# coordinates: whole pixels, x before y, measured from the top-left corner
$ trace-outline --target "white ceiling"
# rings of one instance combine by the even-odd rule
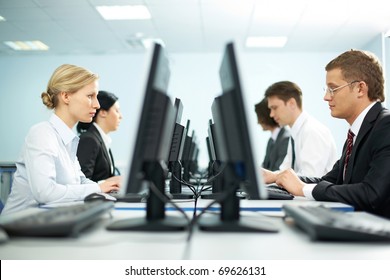
[[[247,36],[288,36],[288,41],[285,47],[275,51],[342,51],[352,48],[360,48],[390,28],[390,10],[386,1],[379,0],[216,0],[0,0],[0,15],[7,20],[0,22],[0,55],[15,54],[2,42],[17,40],[41,40],[50,47],[49,54],[85,54],[128,53],[142,51],[141,47],[128,44],[141,32],[144,37],[162,39],[169,52],[220,52],[226,42],[232,39],[243,46]],[[152,20],[136,20],[104,21],[94,7],[98,5],[119,5],[122,4],[144,4],[150,9]]]

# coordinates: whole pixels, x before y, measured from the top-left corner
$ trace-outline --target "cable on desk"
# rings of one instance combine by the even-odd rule
[[[205,188],[206,185],[213,181],[219,176],[221,175],[227,165],[228,164],[224,164],[219,172],[205,182],[201,184],[199,180],[198,183],[198,187],[201,185],[201,189],[199,190],[195,193],[194,194],[195,201],[194,202],[194,207],[193,220],[196,216],[197,202],[202,192],[208,190],[212,188],[211,186]]]
[[[196,194],[196,188],[197,186],[185,181],[181,180],[178,178],[172,173],[171,172],[171,176],[178,182],[189,187],[190,189],[194,194],[195,196]]]
[[[200,183],[203,178],[197,178],[197,185],[195,185],[185,181],[178,178],[172,173],[171,174],[172,178],[173,178],[178,182],[184,185],[188,186],[193,193],[196,199],[200,196],[203,191],[208,190],[212,187],[205,188],[205,186],[213,181],[224,171],[226,165],[227,164],[223,165],[220,171],[212,177],[205,182],[204,183]],[[199,186],[201,186],[199,191]]]
[[[182,209],[175,203],[164,194],[160,192],[158,188],[155,186],[153,182],[151,182],[150,185],[151,190],[157,195],[160,200],[166,204],[168,203],[170,204],[184,216],[188,223],[189,225],[191,222],[191,221]]]
[[[199,197],[203,191],[209,190],[211,187],[212,186],[205,188],[204,187],[215,180],[222,174],[224,170],[227,165],[228,164],[223,164],[221,167],[220,171],[216,174],[210,178],[205,182],[201,184],[202,186],[200,191],[198,191],[197,196]]]
[[[193,229],[199,219],[205,212],[211,208],[214,204],[223,202],[226,198],[234,192],[234,194],[236,190],[233,186],[232,188],[229,188],[228,190],[221,193],[220,194],[217,198],[208,204],[199,214],[194,216],[191,222],[189,230],[189,234],[187,240],[188,241],[190,240],[192,235]]]
[[[196,179],[200,181],[201,180],[207,178],[209,175],[209,171],[208,173],[207,168],[204,172],[200,172],[198,173],[200,177],[197,178],[196,175],[197,174],[195,174],[190,171],[189,173],[191,176],[191,177]]]
[[[181,180],[178,178],[172,173],[171,174],[174,179],[178,182],[189,187],[194,194],[195,197],[198,198],[202,192],[203,191],[208,190],[212,187],[204,188],[205,186],[206,185],[212,182],[217,179],[218,176],[222,174],[227,164],[223,164],[220,171],[212,177],[207,180],[206,182],[202,183],[200,183],[201,179],[204,179],[202,178],[198,178],[197,180],[198,184],[196,185],[190,183],[183,180]],[[201,188],[198,192],[197,188],[200,186],[201,186]]]
[[[193,216],[191,220],[188,217],[184,211],[175,203],[168,197],[165,194],[161,193],[159,189],[152,183],[150,184],[150,188],[158,197],[161,201],[165,203],[169,203],[183,215],[188,222],[188,230],[189,230],[187,238],[187,247],[191,239],[194,227],[201,215],[202,215],[208,210],[216,203],[221,203],[232,193],[236,191],[235,187],[230,188],[226,191],[221,193],[218,197],[203,209],[199,215],[196,215],[197,201],[205,185],[215,180],[219,176],[221,175],[227,165],[228,164],[224,164],[219,172],[211,178],[205,182],[201,184],[202,186],[201,191],[197,192],[194,192],[195,200],[195,204]],[[191,186],[195,189],[196,186],[187,182],[183,181],[179,179],[172,173],[173,178],[179,182],[190,187]]]
[[[193,234],[193,230],[199,218],[216,203],[220,203],[224,201],[232,192],[235,192],[235,188],[230,188],[229,190],[221,193],[220,194],[217,198],[210,203],[197,215],[196,216],[197,202],[197,201],[198,196],[195,200],[194,215],[190,223],[189,228],[189,232],[188,232],[186,248],[185,247],[184,252],[183,259],[188,259],[189,253],[190,244],[192,235]]]

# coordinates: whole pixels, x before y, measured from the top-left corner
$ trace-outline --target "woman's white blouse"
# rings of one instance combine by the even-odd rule
[[[7,214],[43,204],[83,200],[88,194],[101,191],[98,184],[86,178],[82,172],[76,154],[79,138],[59,117],[53,114],[48,121],[37,124],[32,127],[27,135],[19,158],[16,163],[17,169],[14,176],[11,192],[7,200],[4,208],[2,214]]]

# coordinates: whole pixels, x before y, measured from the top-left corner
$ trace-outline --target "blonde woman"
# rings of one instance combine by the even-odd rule
[[[42,101],[47,108],[52,109],[53,113],[49,120],[35,125],[31,128],[27,135],[19,158],[16,162],[16,170],[11,191],[4,208],[2,214],[7,214],[43,204],[82,200],[88,195],[95,192],[105,192],[118,191],[120,184],[119,180],[107,180],[100,184],[94,182],[86,178],[82,172],[76,155],[79,138],[72,130],[77,122],[91,122],[96,112],[100,107],[97,97],[98,91],[98,75],[93,73],[86,69],[78,66],[65,64],[57,68],[48,82],[47,90],[41,94]]]

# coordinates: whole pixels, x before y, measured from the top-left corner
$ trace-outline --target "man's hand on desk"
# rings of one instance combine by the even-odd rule
[[[289,192],[295,196],[304,196],[303,189],[305,183],[301,181],[293,169],[286,169],[288,170],[281,171],[276,174],[276,176],[275,183],[280,186],[284,188]]]

